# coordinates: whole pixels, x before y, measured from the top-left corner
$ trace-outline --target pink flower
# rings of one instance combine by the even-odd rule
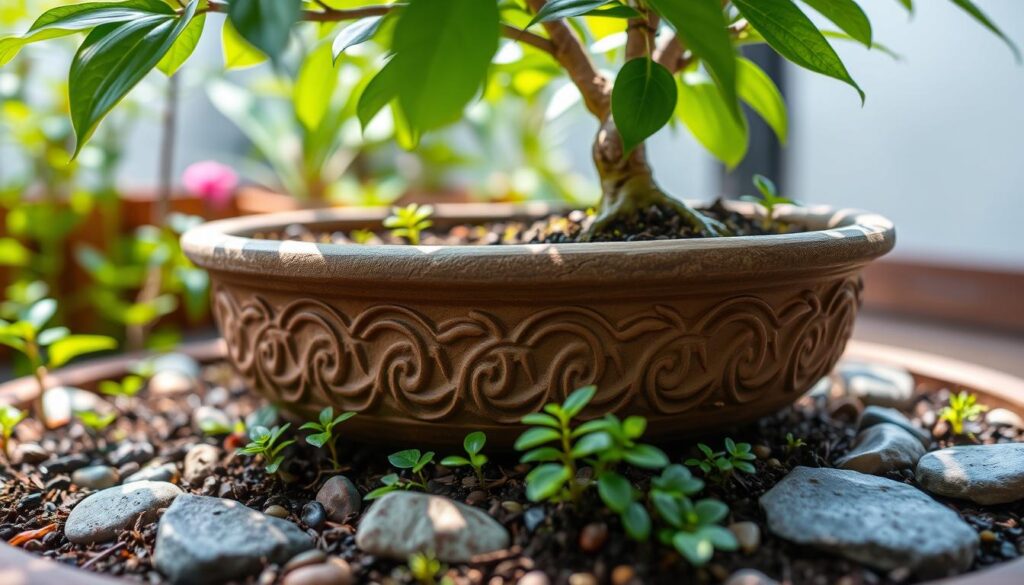
[[[207,201],[215,208],[222,209],[229,203],[239,182],[238,176],[232,168],[215,161],[201,161],[188,166],[182,175],[182,181],[186,189],[191,193]]]

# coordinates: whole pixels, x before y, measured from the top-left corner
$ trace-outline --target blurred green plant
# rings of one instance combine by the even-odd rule
[[[299,430],[311,430],[316,432],[305,437],[306,443],[322,449],[326,444],[330,454],[331,461],[335,469],[340,468],[336,446],[337,438],[334,434],[334,427],[355,416],[357,412],[344,412],[335,417],[333,407],[328,406],[319,413],[318,420],[307,422],[301,426]]]
[[[15,427],[23,421],[27,417],[28,413],[10,405],[4,404],[0,406],[0,442],[0,452],[4,455],[5,459],[10,460],[9,444],[14,432]]]
[[[953,435],[963,435],[965,431],[965,423],[977,420],[989,407],[977,403],[977,395],[965,391],[950,395],[948,402],[939,412],[939,419],[948,422]]]
[[[421,232],[432,226],[434,222],[429,218],[433,215],[434,209],[431,205],[419,205],[415,203],[411,203],[404,207],[393,207],[391,214],[383,222],[384,227],[388,228],[393,236],[400,238],[405,238],[410,245],[419,245],[421,240]]]

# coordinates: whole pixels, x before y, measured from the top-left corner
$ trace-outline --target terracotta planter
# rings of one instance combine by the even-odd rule
[[[302,201],[290,195],[271,190],[255,185],[247,185],[238,189],[232,202],[240,215],[253,215],[303,210],[324,209],[332,206],[325,202],[311,201]],[[395,202],[396,205],[403,205],[414,202],[435,204],[440,203],[466,203],[471,201],[469,194],[464,190],[451,189],[440,191],[431,191],[413,190],[406,193]]]
[[[852,342],[844,356],[854,360],[887,363],[908,368],[913,374],[921,391],[943,388],[961,388],[978,394],[982,403],[1011,409],[1019,414],[1024,414],[1024,380],[985,368],[937,356],[880,345]],[[119,585],[130,581],[79,570],[20,550],[0,542],[0,583],[15,583],[21,585],[51,585],[56,582],[71,585]],[[128,355],[89,362],[53,372],[51,383],[93,388],[102,380],[119,378],[129,373],[132,365],[138,361],[141,355]],[[1018,559],[978,572],[934,582],[929,585],[1018,585],[1024,581],[1024,559]],[[33,378],[22,378],[0,385],[0,402],[9,402],[24,406],[36,397],[37,387]],[[177,349],[203,362],[210,362],[225,357],[226,346],[219,341],[188,344]]]
[[[649,435],[662,439],[756,419],[791,402],[834,366],[850,335],[860,302],[862,266],[892,249],[895,235],[891,223],[878,215],[818,208],[791,210],[785,218],[815,231],[789,235],[623,243],[443,247],[323,245],[250,239],[247,235],[301,222],[315,231],[379,227],[385,210],[308,211],[212,222],[183,236],[184,252],[212,274],[214,314],[230,349],[230,359],[255,389],[291,411],[309,417],[326,405],[363,414],[351,421],[348,433],[377,441],[453,444],[469,429],[486,431],[495,445],[508,446],[520,432],[519,419],[585,384],[597,384],[599,393],[584,417],[612,412],[647,416]],[[552,211],[547,206],[439,206],[435,223],[480,222],[512,216],[539,216]],[[738,209],[753,212],[748,204],[736,204]]]

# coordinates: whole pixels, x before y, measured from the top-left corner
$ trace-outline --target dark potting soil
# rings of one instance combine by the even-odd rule
[[[566,214],[554,215],[531,221],[512,219],[480,225],[456,225],[444,231],[429,229],[422,232],[421,243],[425,245],[477,245],[565,243],[578,243],[581,236],[594,220],[595,215],[591,212],[576,210]],[[706,237],[701,233],[694,231],[674,210],[652,205],[628,220],[615,222],[590,240],[596,242],[643,241],[696,238]],[[408,241],[385,230],[359,233],[338,231],[329,233],[311,231],[303,225],[288,226],[283,232],[258,233],[253,236],[259,239],[292,240],[322,243],[347,244],[354,243],[403,245]],[[712,206],[700,209],[704,214],[725,224],[735,236],[767,235],[802,231],[800,226],[775,222],[767,225],[759,219],[749,217],[726,208],[721,201],[716,201]]]
[[[475,563],[448,565],[446,574],[457,584],[514,583],[531,569],[546,572],[552,583],[565,583],[577,572],[611,583],[719,583],[739,568],[755,568],[782,582],[797,584],[870,584],[913,583],[916,578],[905,571],[880,572],[826,553],[786,542],[769,533],[757,499],[798,465],[828,468],[849,449],[855,438],[857,412],[821,396],[806,396],[790,407],[746,427],[729,430],[729,437],[754,444],[757,474],[736,476],[726,484],[709,483],[702,497],[719,497],[731,507],[729,522],[750,521],[760,525],[762,542],[753,553],[716,553],[709,565],[695,570],[672,550],[652,542],[639,544],[626,539],[618,520],[591,492],[578,510],[566,505],[540,505],[526,501],[523,480],[528,467],[517,463],[515,456],[490,453],[492,460],[485,468],[486,486],[480,486],[470,470],[428,466],[429,491],[480,507],[504,525],[512,536],[512,547]],[[289,511],[288,519],[310,532],[321,551],[347,560],[356,582],[413,583],[403,564],[369,556],[355,547],[354,536],[359,517],[341,525],[329,522],[315,530],[302,524],[302,509],[331,474],[323,452],[299,442],[290,450],[284,467],[295,480],[287,483],[266,474],[259,460],[235,453],[243,440],[237,435],[206,436],[195,429],[191,414],[202,404],[216,407],[233,419],[243,419],[263,406],[225,363],[205,367],[203,384],[189,394],[161,395],[145,390],[137,398],[113,400],[122,415],[99,435],[88,435],[79,424],[48,431],[31,418],[18,427],[18,440],[37,444],[49,452],[49,460],[40,464],[19,463],[0,471],[0,538],[53,561],[151,583],[164,582],[151,565],[157,524],[141,525],[121,533],[114,542],[83,546],[69,543],[63,530],[69,511],[89,493],[71,484],[68,468],[107,461],[110,452],[125,441],[147,442],[154,447],[154,459],[173,463],[180,474],[185,453],[198,442],[219,446],[221,457],[213,475],[196,486],[177,481],[187,492],[233,499],[260,511],[276,503]],[[963,501],[942,500],[982,534],[982,544],[972,570],[1009,560],[1024,552],[1024,502],[982,508]],[[907,415],[932,432],[938,444],[1024,442],[1024,432],[978,422],[970,438],[953,438],[936,413],[950,396],[947,388],[922,393]],[[344,424],[338,427],[344,472],[364,494],[380,485],[380,477],[391,471],[385,453],[418,445],[403,445],[384,451],[344,440]],[[665,447],[672,461],[677,463],[697,454],[694,441]],[[280,567],[270,566],[247,583],[278,583],[282,577]],[[629,474],[637,489],[649,486],[650,473],[634,470]],[[806,447],[787,448],[787,433],[805,440]],[[122,477],[148,463],[142,460],[122,465]],[[890,474],[890,479],[914,484],[911,472]],[[699,439],[713,446],[721,445],[725,434]]]

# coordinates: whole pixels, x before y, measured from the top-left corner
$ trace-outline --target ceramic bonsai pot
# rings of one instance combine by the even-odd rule
[[[349,423],[348,434],[376,441],[452,444],[470,430],[485,430],[493,444],[508,446],[520,432],[519,419],[583,385],[596,384],[599,392],[584,417],[612,412],[647,416],[651,438],[665,439],[756,419],[793,401],[832,368],[844,350],[860,303],[862,266],[893,248],[895,236],[892,224],[882,216],[851,210],[790,208],[780,218],[808,230],[788,235],[618,243],[478,246],[344,246],[250,238],[297,222],[315,231],[379,228],[386,209],[303,211],[210,222],[183,236],[185,254],[211,274],[214,313],[234,364],[255,389],[288,410],[308,418],[324,406],[362,413]],[[548,206],[439,205],[436,226],[550,214]],[[737,211],[755,213],[753,205],[735,203]]]

